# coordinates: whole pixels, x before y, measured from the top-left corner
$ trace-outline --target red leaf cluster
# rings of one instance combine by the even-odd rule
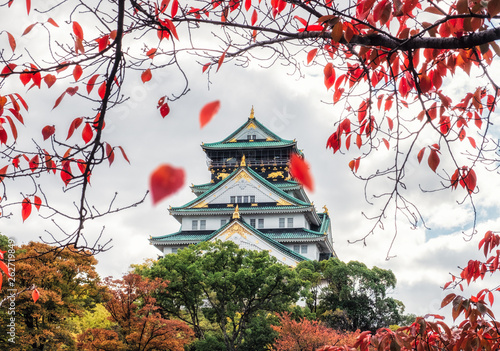
[[[301,157],[297,154],[293,153],[290,158],[290,175],[310,191],[313,191],[314,187],[312,175],[311,175],[308,163]]]

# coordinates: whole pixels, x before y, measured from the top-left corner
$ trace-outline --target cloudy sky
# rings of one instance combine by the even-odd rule
[[[188,75],[190,92],[180,100],[171,105],[171,113],[163,120],[156,109],[157,100],[176,91],[179,77],[167,71],[154,73],[153,80],[143,85],[138,76],[129,75],[129,85],[123,88],[131,99],[110,112],[103,138],[113,146],[123,145],[131,162],[130,166],[118,154],[112,167],[104,165],[94,172],[90,198],[101,210],[107,208],[116,191],[117,197],[113,206],[125,206],[142,198],[147,191],[149,173],[164,162],[186,170],[186,183],[182,190],[153,207],[149,195],[144,203],[136,207],[87,224],[85,234],[94,239],[104,226],[102,242],[112,240],[110,251],[97,255],[100,276],[119,276],[128,271],[130,264],[157,257],[160,252],[148,244],[148,237],[171,233],[179,230],[179,223],[168,214],[168,206],[179,206],[195,198],[188,185],[208,182],[210,177],[201,143],[221,140],[246,121],[253,105],[256,118],[283,138],[297,140],[309,163],[315,182],[315,191],[308,195],[320,211],[324,204],[330,211],[336,253],[343,261],[358,260],[370,266],[393,269],[399,283],[392,296],[404,302],[408,312],[421,315],[429,313],[446,314],[449,322],[449,309],[439,310],[440,301],[449,293],[440,289],[449,279],[449,273],[459,273],[458,266],[464,266],[470,258],[480,258],[476,245],[486,230],[500,228],[498,187],[500,182],[497,173],[478,170],[480,192],[474,197],[478,216],[477,235],[470,240],[463,232],[470,233],[474,217],[470,204],[458,205],[463,199],[463,192],[422,193],[418,188],[433,189],[440,179],[426,166],[420,166],[416,159],[410,162],[408,172],[409,198],[418,206],[427,224],[412,228],[403,218],[387,219],[383,230],[379,228],[363,242],[349,243],[365,236],[373,224],[365,218],[378,214],[381,204],[372,197],[376,190],[370,187],[365,198],[364,184],[352,175],[347,163],[359,154],[334,154],[325,148],[326,142],[342,112],[341,107],[323,103],[331,101],[332,93],[325,90],[321,68],[304,68],[302,78],[291,74],[291,69],[278,64],[270,69],[261,68],[256,63],[244,69],[229,63],[223,65],[218,73],[210,76],[211,85],[194,59],[185,59],[184,68]],[[0,231],[21,244],[41,237],[50,240],[49,232],[57,237],[61,234],[52,221],[33,215],[22,225],[18,212],[12,220],[2,219]],[[32,96],[38,107],[30,111],[26,128],[40,129],[51,121],[51,109],[57,93],[51,98]],[[214,100],[221,100],[221,110],[205,128],[199,129],[198,114],[203,105]],[[360,172],[375,171],[391,154],[382,151],[361,165]],[[71,119],[80,115],[89,115],[88,106],[81,105],[77,112],[68,97],[59,106]],[[456,90],[457,96],[467,88],[469,78],[459,72],[444,88]],[[71,207],[75,194],[70,192],[60,197],[56,205]],[[47,191],[54,187],[60,192],[61,185],[59,179],[45,184]],[[23,191],[19,180],[13,193]],[[376,184],[382,189],[389,184]],[[392,246],[396,225],[397,235]],[[473,81],[472,88],[480,84]]]

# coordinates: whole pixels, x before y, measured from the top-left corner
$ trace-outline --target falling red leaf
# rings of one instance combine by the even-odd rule
[[[34,289],[32,293],[32,298],[34,302],[35,304],[39,298],[40,295],[38,290],[36,289]]]
[[[32,205],[29,199],[27,198],[25,198],[22,202],[22,216],[23,222],[29,217],[31,213]]]
[[[172,2],[171,11],[171,16],[172,18],[176,16],[178,9],[178,7],[179,5],[177,0],[175,0]]]
[[[75,35],[78,39],[83,40],[84,38],[83,30],[82,29],[78,22],[74,21],[76,22],[73,22],[73,31]]]
[[[150,69],[148,67],[141,75],[141,79],[144,84],[152,79],[152,74]]]
[[[258,16],[257,11],[254,9],[251,19],[251,24],[252,26],[255,25],[256,21],[257,23]]]
[[[386,139],[384,138],[382,139],[387,149],[389,150],[390,146],[389,141]]]
[[[56,127],[47,125],[42,129],[42,133],[44,140],[48,139],[51,135],[53,135],[55,131],[55,128]]]
[[[161,200],[179,190],[182,186],[184,182],[185,174],[183,168],[177,168],[170,166],[172,165],[164,164],[159,166],[156,170],[151,173],[150,178],[150,189],[151,191],[153,204],[157,204]]]
[[[31,0],[26,0],[26,4],[27,14],[29,15],[31,7]]]
[[[305,187],[310,191],[313,191],[314,186],[313,185],[313,180],[309,170],[309,167],[306,161],[295,153],[293,153],[290,158],[290,175],[294,178]]]
[[[220,102],[221,101],[218,100],[208,103],[201,109],[199,117],[200,124],[200,128],[203,128],[206,124],[210,122],[210,121],[218,111],[220,107]]]

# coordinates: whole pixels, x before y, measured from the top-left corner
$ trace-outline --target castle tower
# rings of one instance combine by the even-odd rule
[[[236,243],[242,248],[260,250],[267,250],[282,263],[292,266],[303,260],[323,260],[335,255],[332,239],[330,219],[327,209],[322,213],[318,213],[300,184],[291,178],[289,172],[289,160],[292,153],[302,154],[297,148],[297,141],[282,139],[255,119],[253,108],[246,122],[222,141],[202,144],[202,148],[207,155],[207,163],[211,176],[210,182],[190,187],[197,197],[183,206],[169,208],[170,213],[182,224],[180,230],[175,233],[150,238],[150,242],[164,254],[175,253],[177,250],[202,241],[230,240]]]

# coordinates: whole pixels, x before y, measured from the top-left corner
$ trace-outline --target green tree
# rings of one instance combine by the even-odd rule
[[[404,314],[404,304],[399,301],[387,296],[388,291],[396,287],[396,278],[391,270],[386,270],[375,267],[369,270],[364,263],[356,261],[345,263],[336,258],[314,264],[307,262],[300,263],[297,268],[299,275],[312,277],[313,290],[320,288],[321,292],[315,295],[316,299],[309,298],[308,303],[318,305],[318,316],[333,328],[352,330],[375,330],[380,327],[388,327],[393,324],[398,324],[406,320]],[[321,272],[321,279],[319,282],[317,274]],[[311,269],[315,269],[314,275]]]
[[[304,284],[293,269],[279,263],[265,251],[260,252],[251,250],[240,249],[233,242],[219,242],[213,243],[206,242],[181,250],[176,254],[166,256],[155,263],[150,269],[142,272],[148,276],[161,278],[170,282],[166,293],[158,296],[158,302],[167,312],[187,321],[198,331],[198,337],[203,337],[203,331],[200,324],[201,308],[204,304],[222,334],[226,348],[231,351],[239,348],[255,329],[251,325],[259,323],[255,318],[261,313],[286,310],[299,299],[299,294]]]
[[[31,242],[16,248],[15,280],[15,286],[0,290],[0,301],[14,294],[13,298],[5,300],[9,303],[14,301],[13,313],[3,306],[0,312],[0,350],[12,350],[13,344],[16,350],[67,350],[74,349],[74,343],[71,325],[68,321],[73,317],[82,315],[84,311],[91,310],[101,301],[105,293],[105,288],[99,285],[99,277],[95,270],[97,261],[94,257],[69,248],[54,251],[52,246],[40,243]],[[15,318],[15,344],[9,341],[11,335],[7,334],[11,318]],[[40,294],[38,299],[34,303],[32,293],[35,286]],[[39,252],[50,252],[40,256]]]

